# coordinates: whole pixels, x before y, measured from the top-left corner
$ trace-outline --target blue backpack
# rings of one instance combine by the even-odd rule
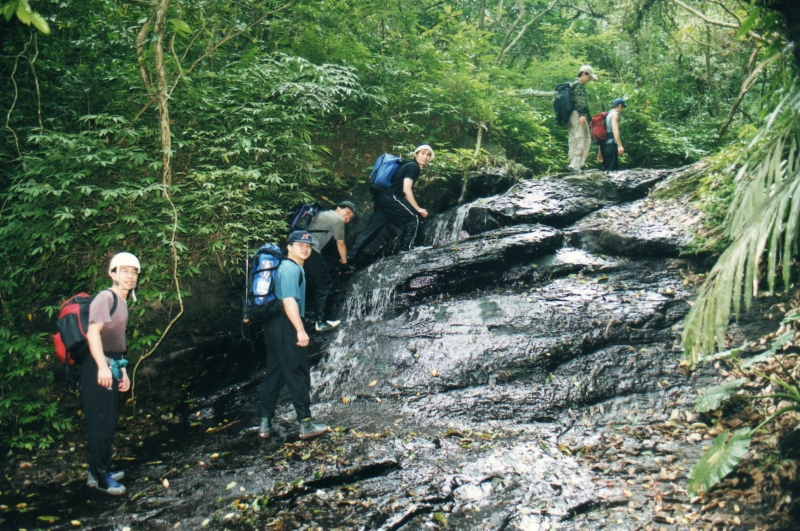
[[[250,322],[264,323],[275,313],[279,305],[274,303],[277,299],[274,293],[277,270],[282,258],[281,248],[274,244],[265,244],[258,249],[254,255],[252,272],[247,275],[246,293],[243,308],[243,322],[246,324]]]
[[[243,305],[243,323],[248,325],[251,321],[260,324],[264,324],[282,311],[282,305],[275,295],[275,286],[278,267],[283,259],[282,252],[278,246],[272,243],[261,246],[256,252],[253,259],[253,271],[246,276],[246,293]],[[304,276],[300,276],[298,286],[302,285]],[[245,264],[247,269],[249,264]]]
[[[558,125],[562,126],[567,124],[573,110],[574,110],[570,93],[570,89],[571,81],[561,83],[555,87],[556,95],[554,101],[554,108]]]
[[[370,190],[374,193],[380,192],[390,187],[392,178],[399,167],[403,162],[401,158],[388,153],[383,153],[376,161],[370,174],[369,182]]]

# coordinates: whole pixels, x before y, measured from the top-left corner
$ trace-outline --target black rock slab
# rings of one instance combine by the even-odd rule
[[[344,295],[346,314],[352,319],[368,317],[378,318],[391,308],[403,308],[432,296],[441,297],[502,284],[504,280],[503,272],[519,264],[528,262],[551,253],[563,243],[562,231],[541,225],[518,225],[482,234],[480,238],[471,238],[452,246],[433,248],[422,248],[386,258],[355,274],[353,279]]]

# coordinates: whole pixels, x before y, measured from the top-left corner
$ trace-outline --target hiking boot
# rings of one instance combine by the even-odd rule
[[[107,486],[103,488],[98,481],[96,488],[100,491],[106,493],[110,495],[121,495],[125,494],[126,490],[125,486],[119,483],[112,477],[112,473],[108,472],[105,475],[104,480]]]
[[[315,330],[318,332],[327,332],[340,325],[342,321],[317,321],[315,324]]]
[[[91,471],[88,472],[87,486],[91,488],[97,487],[97,481],[94,477]],[[113,480],[118,481],[125,477],[125,473],[122,471],[118,471],[114,472],[110,472],[110,475]]]
[[[261,422],[258,434],[262,438],[267,438],[275,432],[275,428],[271,417],[261,417]]]
[[[310,417],[300,421],[300,432],[299,439],[310,439],[318,436],[330,430],[328,426],[324,424],[315,424]]]

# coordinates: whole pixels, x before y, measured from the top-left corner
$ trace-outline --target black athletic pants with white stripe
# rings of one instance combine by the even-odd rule
[[[409,250],[417,236],[421,219],[418,212],[413,208],[403,196],[388,191],[379,194],[375,197],[373,213],[367,225],[356,237],[353,243],[348,250],[348,259],[354,257],[360,249],[382,230],[389,222],[398,222],[403,224],[404,232],[401,247],[402,251]]]

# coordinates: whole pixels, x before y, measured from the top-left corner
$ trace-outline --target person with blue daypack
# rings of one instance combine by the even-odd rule
[[[112,444],[119,413],[119,393],[128,391],[131,384],[125,368],[126,363],[123,357],[126,352],[126,331],[128,320],[127,295],[133,293],[141,267],[138,259],[132,253],[122,252],[113,256],[110,262],[108,273],[112,280],[112,288],[101,291],[92,301],[89,310],[88,329],[86,335],[90,355],[85,358],[81,365],[81,391],[88,435],[87,458],[89,468],[87,485],[110,495],[123,495],[126,491],[126,487],[118,482],[124,477],[124,471],[111,472]]]
[[[264,327],[264,339],[267,350],[267,368],[261,384],[260,403],[261,424],[259,430],[260,437],[266,438],[275,432],[274,417],[279,395],[283,387],[287,386],[300,426],[300,439],[309,439],[320,435],[330,430],[325,424],[316,424],[312,421],[310,407],[310,370],[306,348],[309,343],[309,337],[305,330],[303,320],[305,313],[305,287],[303,265],[311,254],[313,238],[305,229],[289,233],[286,258],[281,261],[276,273],[275,294],[281,308],[271,316]]]
[[[599,159],[603,163],[603,171],[617,171],[619,168],[619,158],[625,151],[620,139],[619,122],[620,116],[628,106],[622,97],[613,100],[612,104],[612,108],[607,114],[605,118],[605,126],[608,139],[598,147],[600,148]]]
[[[420,224],[422,218],[427,218],[429,212],[419,206],[413,193],[413,187],[420,174],[422,168],[433,159],[433,150],[429,144],[422,144],[415,149],[413,160],[405,162],[398,167],[391,178],[390,185],[373,194],[373,213],[365,228],[357,235],[347,254],[347,261],[351,262],[363,246],[379,233],[387,224],[394,221],[402,224],[404,228],[401,251],[406,251],[410,250],[418,233]]]

